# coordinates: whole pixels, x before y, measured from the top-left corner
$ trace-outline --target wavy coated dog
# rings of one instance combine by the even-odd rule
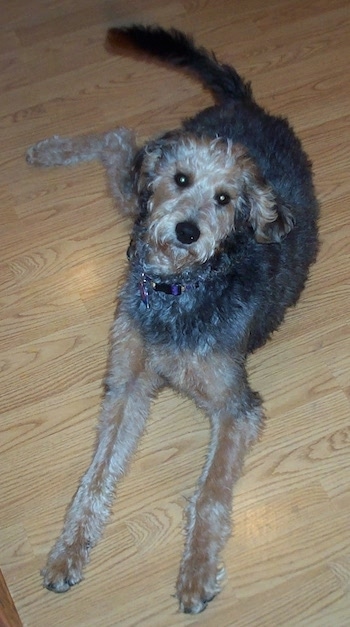
[[[152,398],[166,384],[189,396],[210,419],[211,437],[208,454],[196,489],[188,507],[185,547],[176,586],[180,609],[187,613],[200,613],[219,591],[223,570],[218,567],[219,556],[230,533],[233,486],[241,474],[244,457],[259,435],[264,419],[260,396],[249,387],[246,371],[247,355],[264,344],[283,319],[287,308],[295,304],[304,286],[311,263],[315,260],[318,245],[317,230],[318,205],[314,193],[310,163],[287,120],[267,114],[255,101],[250,87],[232,67],[219,63],[213,54],[195,46],[191,38],[174,29],[166,31],[158,27],[135,26],[111,29],[108,36],[109,48],[122,55],[136,49],[195,75],[214,96],[217,104],[184,121],[181,127],[159,136],[138,149],[133,132],[123,128],[103,134],[67,139],[56,136],[38,143],[28,151],[28,162],[39,165],[69,164],[84,160],[101,159],[107,169],[113,194],[122,210],[135,219],[128,254],[128,269],[111,335],[111,348],[95,454],[67,511],[63,531],[51,551],[43,575],[46,588],[62,593],[80,581],[91,550],[101,535],[110,512],[116,481],[121,477],[143,431]]]

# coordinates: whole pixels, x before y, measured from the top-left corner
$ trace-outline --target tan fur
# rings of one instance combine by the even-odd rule
[[[224,570],[218,566],[220,553],[230,532],[233,487],[240,475],[245,454],[257,437],[263,420],[260,402],[247,383],[243,355],[215,351],[208,346],[198,351],[184,349],[175,351],[164,345],[146,344],[135,323],[126,313],[122,291],[120,304],[111,333],[111,345],[105,392],[100,414],[98,434],[94,456],[67,511],[62,532],[48,557],[43,573],[45,587],[61,593],[80,581],[91,550],[101,535],[109,515],[116,482],[124,475],[129,460],[143,431],[152,398],[162,386],[168,384],[191,397],[211,420],[211,439],[206,462],[187,511],[187,533],[184,553],[177,582],[177,594],[182,612],[199,613],[219,591]],[[133,133],[122,128],[105,134],[84,136],[71,139],[56,136],[38,143],[28,151],[27,161],[35,165],[64,165],[99,158],[106,167],[113,196],[126,214],[137,216],[139,194],[147,192],[147,214],[144,232],[147,268],[165,276],[205,262],[213,255],[223,241],[236,227],[236,217],[244,212],[258,239],[268,240],[266,227],[277,219],[272,191],[263,182],[243,147],[230,141],[201,139],[185,133],[150,145],[144,152],[140,171],[133,165],[138,154]],[[188,221],[196,224],[201,234],[197,241],[183,244],[176,238],[176,225]],[[189,185],[182,189],[174,179],[179,172],[188,176]],[[229,202],[222,207],[216,198],[222,194],[229,196]]]
[[[213,255],[220,242],[234,230],[236,212],[242,204],[243,196],[250,200],[249,220],[261,239],[266,224],[277,219],[273,194],[269,187],[261,183],[255,167],[242,146],[218,139],[214,140],[199,139],[190,135],[185,135],[174,143],[170,143],[161,152],[158,148],[145,156],[141,178],[153,190],[149,204],[148,239],[150,247],[149,264],[149,272],[175,273],[191,265],[203,263]],[[188,220],[195,222],[201,233],[201,238],[190,246],[179,247],[175,232],[175,224]],[[177,172],[182,172],[189,176],[191,182],[190,186],[184,189],[178,187],[173,179]],[[230,196],[231,202],[223,207],[218,206],[214,196],[223,192]]]

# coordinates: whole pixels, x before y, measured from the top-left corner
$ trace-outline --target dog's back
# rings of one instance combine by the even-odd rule
[[[219,107],[210,107],[184,122],[183,126],[185,131],[213,138],[221,136],[243,144],[256,162],[264,178],[268,180],[287,205],[307,207],[317,217],[318,210],[313,190],[311,164],[298,139],[286,119],[268,114],[254,99],[250,83],[244,80],[233,67],[219,62],[214,54],[201,47],[197,47],[191,37],[174,28],[166,30],[158,26],[131,25],[126,27],[112,28],[108,31],[107,39],[108,49],[118,54],[129,53],[132,48],[146,53],[152,57],[188,72],[197,78],[207,88],[211,91]]]
[[[192,38],[175,29],[165,30],[159,26],[133,26],[111,29],[108,34],[109,47],[118,54],[130,54],[130,50],[140,50],[161,61],[189,72],[210,89],[216,100],[216,105],[208,108],[183,122],[181,132],[190,133],[200,138],[213,139],[219,137],[243,145],[257,166],[262,178],[273,190],[276,200],[277,220],[265,227],[273,244],[260,245],[245,230],[241,240],[237,233],[233,238],[234,243],[230,254],[236,274],[243,262],[242,274],[251,296],[263,286],[270,291],[269,298],[264,298],[257,309],[264,314],[258,316],[249,343],[250,351],[262,344],[283,318],[285,309],[296,302],[304,286],[310,265],[315,259],[318,246],[317,228],[318,204],[314,193],[311,164],[298,138],[286,119],[271,115],[255,102],[250,84],[243,79],[234,68],[219,62],[213,54],[200,47],[196,47]],[[255,266],[259,270],[254,274]]]
[[[264,418],[260,396],[250,388],[245,365],[247,353],[262,345],[283,320],[286,308],[297,301],[317,249],[317,202],[314,196],[310,163],[291,127],[281,118],[269,115],[254,101],[250,87],[233,68],[220,64],[212,54],[194,46],[192,39],[177,31],[135,26],[110,31],[109,42],[120,52],[129,44],[196,75],[213,93],[218,103],[184,122],[180,127],[148,142],[134,158],[134,143],[127,130],[74,140],[54,138],[29,151],[30,162],[60,163],[99,157],[115,179],[111,188],[117,197],[128,192],[136,217],[129,254],[129,270],[121,294],[111,335],[112,342],[95,455],[66,514],[63,531],[52,549],[43,572],[45,587],[62,593],[80,581],[91,550],[100,537],[110,511],[115,481],[123,476],[128,461],[145,426],[152,398],[166,384],[189,396],[209,417],[212,425],[210,448],[195,492],[189,503],[186,542],[175,590],[182,612],[200,613],[219,591],[223,574],[219,558],[229,534],[233,486],[239,477],[245,455],[260,433]],[[133,187],[125,187],[129,169]]]

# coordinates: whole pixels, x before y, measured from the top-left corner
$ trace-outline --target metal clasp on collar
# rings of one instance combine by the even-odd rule
[[[149,291],[148,286],[149,278],[144,274],[146,273],[141,273],[141,278],[139,283],[139,287],[141,300],[143,302],[147,309],[151,308],[150,307],[149,298]]]

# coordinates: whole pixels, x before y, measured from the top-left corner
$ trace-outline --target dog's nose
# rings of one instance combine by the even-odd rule
[[[177,238],[182,244],[190,244],[198,240],[200,236],[200,231],[195,223],[188,221],[184,221],[186,222],[181,222],[177,224],[175,229]]]

